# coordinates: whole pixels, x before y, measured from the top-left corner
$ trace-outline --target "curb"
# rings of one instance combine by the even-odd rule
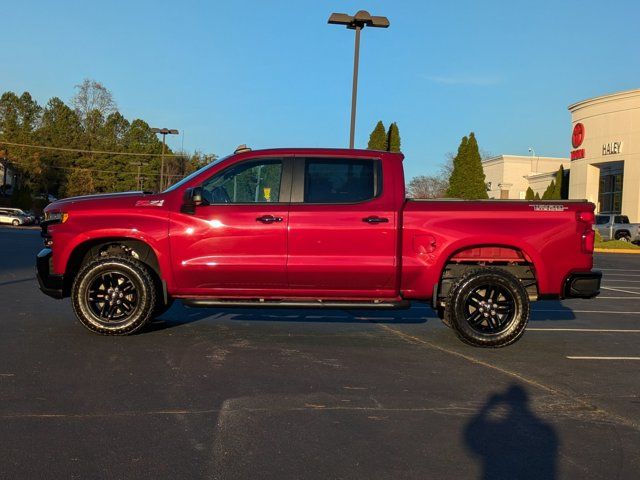
[[[594,251],[595,253],[624,254],[640,254],[640,249],[613,249],[595,248]]]

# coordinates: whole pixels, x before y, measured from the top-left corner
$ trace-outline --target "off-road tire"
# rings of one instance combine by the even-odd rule
[[[479,268],[466,272],[452,288],[447,300],[443,321],[449,321],[453,330],[462,341],[472,346],[494,348],[505,347],[515,342],[522,336],[528,323],[530,312],[530,302],[525,288],[520,280],[507,271],[496,268]],[[483,330],[492,328],[488,319],[482,320],[484,313],[480,313],[481,322],[487,326],[480,325],[472,326],[471,319],[475,313],[469,314],[470,309],[475,307],[476,298],[485,286],[501,292],[497,295],[498,303],[508,305],[499,307],[509,309],[510,315],[504,314],[504,324],[497,327],[495,332]],[[490,319],[500,321],[497,316],[490,315]],[[489,308],[489,314],[498,309]],[[486,295],[490,295],[488,291],[484,290]],[[488,312],[486,306],[483,312]]]
[[[118,255],[94,259],[83,265],[74,280],[71,291],[71,299],[74,312],[79,321],[88,329],[96,333],[107,335],[129,335],[141,329],[147,322],[153,318],[157,302],[157,290],[153,275],[143,263],[129,256]],[[116,278],[116,283],[125,277],[131,285],[134,293],[130,295],[136,301],[130,312],[120,320],[113,322],[101,316],[95,311],[101,308],[99,303],[91,302],[89,298],[93,287],[105,277],[111,279]],[[98,292],[106,292],[105,289]]]

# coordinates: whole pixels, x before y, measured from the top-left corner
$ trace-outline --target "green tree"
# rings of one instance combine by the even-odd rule
[[[37,132],[37,143],[53,147],[77,149],[82,147],[82,128],[77,113],[58,98],[53,96],[49,101],[44,109],[40,126]],[[73,167],[81,156],[79,153],[50,150],[43,150],[40,159],[42,171],[39,190],[56,195],[59,195],[61,185],[65,183],[70,167]]]
[[[96,192],[95,191],[92,172],[88,169],[74,168],[69,175],[67,184],[64,192],[66,197],[86,195]]]
[[[534,200],[538,201],[541,200],[539,193],[536,192],[535,195]]]
[[[530,186],[529,186],[526,191],[525,198],[527,200],[533,200],[535,199],[535,195],[534,192]]]
[[[389,127],[387,134],[387,147],[388,151],[393,152],[401,152],[401,141],[398,127],[396,122],[393,122]]]
[[[468,137],[463,137],[456,155],[453,160],[453,167],[449,181],[449,187],[447,191],[447,196],[454,198],[473,199],[484,199],[488,198],[485,181],[485,176],[483,170],[478,145],[474,134],[472,131]]]
[[[568,179],[564,169],[562,165],[561,165],[556,173],[555,180],[555,189],[554,193],[553,198],[559,200],[568,198]]]
[[[556,188],[555,181],[553,179],[545,191],[542,196],[542,200],[553,200],[554,198]]]
[[[368,144],[367,149],[372,150],[388,151],[388,139],[386,130],[382,121],[379,121],[374,129],[370,135],[370,138]]]

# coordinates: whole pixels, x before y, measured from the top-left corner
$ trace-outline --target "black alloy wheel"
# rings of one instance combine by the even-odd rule
[[[461,340],[473,346],[498,348],[509,345],[518,340],[524,332],[529,319],[530,307],[528,293],[520,280],[508,271],[500,268],[483,267],[467,271],[458,280],[451,290],[446,302],[444,317]]]
[[[501,286],[488,284],[489,285],[481,285],[470,292],[466,299],[465,304],[466,321],[473,329],[482,334],[496,334],[502,332],[513,318],[515,311],[515,301],[513,295],[508,289]]]
[[[94,315],[108,326],[114,323],[125,322],[135,311],[138,305],[138,292],[134,282],[125,274],[115,270],[97,274],[91,282],[86,293],[86,300]]]
[[[74,280],[71,292],[72,306],[79,321],[91,331],[107,335],[126,335],[138,331],[153,317],[158,296],[157,281],[153,272],[144,264],[131,256],[117,255],[116,256],[100,257],[86,263],[80,270]]]

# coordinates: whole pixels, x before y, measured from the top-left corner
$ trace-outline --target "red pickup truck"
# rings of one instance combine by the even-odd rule
[[[82,324],[96,333],[114,335],[131,334],[165,311],[175,298],[192,307],[244,307],[407,308],[412,300],[430,302],[441,318],[463,341],[476,346],[499,347],[514,343],[525,331],[532,299],[591,298],[599,293],[601,273],[592,269],[594,205],[585,201],[512,201],[406,200],[402,154],[364,150],[328,149],[275,149],[256,151],[246,149],[206,166],[161,193],[138,192],[66,198],[46,207],[42,233],[46,247],[37,256],[38,279],[43,292],[55,298],[71,297],[74,312]]]

